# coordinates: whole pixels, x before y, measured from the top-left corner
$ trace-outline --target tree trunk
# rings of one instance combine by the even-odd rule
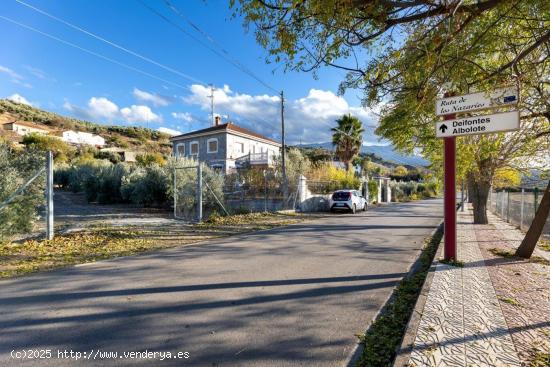
[[[471,179],[467,178],[466,182],[467,182],[468,201],[468,203],[473,203],[473,194],[474,190],[473,186],[474,182],[473,179]]]
[[[530,258],[543,231],[544,226],[548,217],[550,210],[550,180],[545,191],[539,207],[536,212],[535,217],[521,244],[516,251],[516,255],[525,258]]]
[[[474,224],[488,224],[487,213],[487,203],[489,191],[491,186],[489,181],[483,180],[476,181],[472,176],[468,176],[468,185],[470,189],[469,195],[472,201],[473,207],[474,220]]]

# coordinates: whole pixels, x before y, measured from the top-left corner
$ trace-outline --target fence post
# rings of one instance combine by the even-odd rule
[[[297,195],[299,204],[298,205],[300,206],[298,206],[301,212],[304,212],[306,208],[304,208],[305,202],[307,198],[307,180],[305,176],[301,175],[299,177],[298,187],[298,191]]]
[[[263,170],[264,182],[264,212],[267,212],[267,171],[265,170]]]
[[[202,167],[201,163],[198,163],[197,170],[197,220],[199,223],[202,222],[202,215],[203,217],[202,208],[203,197],[202,192]]]
[[[368,176],[367,176],[364,182],[365,188],[365,193],[364,191],[365,198],[367,202],[367,207],[370,203],[370,194],[368,184]]]
[[[377,198],[377,202],[379,205],[382,201],[382,179],[380,178],[378,178],[378,189]]]
[[[524,213],[524,189],[522,186],[521,191],[521,197],[520,214],[520,230],[523,229]]]
[[[506,214],[507,212],[506,220],[509,224],[510,222],[510,188],[507,193],[507,207]]]
[[[51,151],[46,152],[46,193],[45,191],[47,212],[46,215],[46,239],[51,241],[54,237],[54,214],[53,191],[53,155]]]
[[[174,208],[173,210],[174,214],[174,218],[177,218],[177,197],[178,193],[177,184],[177,169],[178,168],[174,167],[173,174],[173,197],[174,195],[173,202]],[[177,157],[176,160],[177,162]]]
[[[504,189],[501,193],[502,197],[501,204],[502,205],[501,210],[501,218],[504,219],[505,217],[505,196],[506,192]]]

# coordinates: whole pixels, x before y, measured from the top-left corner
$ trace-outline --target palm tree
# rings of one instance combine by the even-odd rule
[[[348,113],[337,120],[337,127],[330,129],[333,133],[332,143],[336,148],[336,156],[345,164],[346,170],[349,170],[350,163],[353,159],[360,151],[362,144],[362,135],[364,131],[360,120]]]

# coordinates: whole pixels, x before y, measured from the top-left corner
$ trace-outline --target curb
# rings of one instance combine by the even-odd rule
[[[408,361],[410,350],[401,357],[401,351],[405,342],[405,338],[409,332],[412,320],[416,318],[416,323],[414,327],[414,334],[412,334],[411,348],[412,350],[412,344],[416,335],[416,330],[419,324],[421,312],[425,303],[435,268],[433,261],[414,308],[406,328],[404,337],[393,365],[398,367],[397,360],[402,358],[406,358],[404,367]],[[350,357],[344,366],[349,367],[355,367],[363,351],[363,344],[357,343]],[[421,248],[417,253],[415,261],[410,265],[406,275],[402,279],[409,279],[419,268],[421,264],[420,257],[423,249]],[[368,328],[364,330],[366,332],[372,325],[385,311],[388,305],[392,300],[396,286],[384,302],[384,304],[373,317]],[[438,231],[443,229],[443,219],[425,238],[432,238]],[[442,250],[441,241],[433,258],[436,259]],[[424,294],[423,301],[421,305],[420,312],[416,313],[419,306],[419,302]]]

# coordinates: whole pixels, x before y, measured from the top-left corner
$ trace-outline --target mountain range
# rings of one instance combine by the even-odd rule
[[[431,163],[421,156],[415,155],[407,155],[396,151],[394,147],[390,145],[373,145],[367,146],[363,145],[361,149],[361,153],[366,154],[373,154],[378,157],[387,162],[394,163],[398,165],[404,165],[418,167],[427,166]],[[322,143],[302,144],[297,146],[304,148],[322,148],[330,151],[334,151],[334,145],[330,142],[324,142]]]

